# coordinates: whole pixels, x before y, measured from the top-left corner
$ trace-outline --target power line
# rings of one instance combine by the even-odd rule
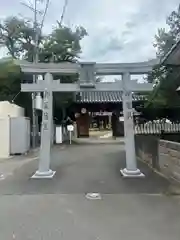
[[[49,6],[50,0],[47,0],[46,3],[44,12],[41,24],[40,30],[42,30],[44,23],[47,12]]]
[[[68,0],[65,0],[62,13],[60,20],[60,22],[58,22],[60,26],[62,25],[66,11],[68,3]]]

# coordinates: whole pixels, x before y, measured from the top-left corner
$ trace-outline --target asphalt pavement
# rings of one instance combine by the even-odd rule
[[[37,168],[38,162],[38,158],[22,164],[2,180],[0,180],[0,239],[6,240],[13,239],[24,240],[29,239],[36,240],[41,239],[45,240],[68,239],[99,240],[140,239],[175,240],[179,239],[180,233],[180,202],[178,197],[165,195],[169,186],[169,182],[156,174],[143,163],[138,163],[140,169],[144,172],[146,177],[141,179],[123,179],[120,174],[119,170],[125,166],[125,154],[123,145],[77,145],[67,146],[63,148],[55,147],[52,149],[51,166],[52,170],[56,170],[56,176],[51,180],[36,180],[30,178]],[[102,199],[96,200],[90,200],[86,198],[86,193],[95,192],[100,193]]]

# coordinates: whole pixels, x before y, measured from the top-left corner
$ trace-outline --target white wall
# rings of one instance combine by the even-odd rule
[[[9,141],[10,137],[10,118],[8,117],[3,117],[5,118],[0,117],[0,158],[5,158],[9,157],[10,151],[10,139]]]
[[[6,117],[8,116],[13,117],[24,116],[24,109],[20,107],[17,105],[11,103],[7,101],[1,101],[0,104],[0,117]]]
[[[7,101],[1,101],[0,104],[0,158],[8,158],[10,154],[10,130],[11,132],[10,125],[10,117],[17,117],[24,116],[24,109],[18,106]]]

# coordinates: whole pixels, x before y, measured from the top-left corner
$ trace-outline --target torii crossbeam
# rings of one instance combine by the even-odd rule
[[[69,92],[92,91],[123,91],[123,105],[125,137],[126,163],[126,168],[120,170],[122,175],[125,177],[140,177],[144,176],[137,167],[137,164],[135,152],[134,131],[132,101],[132,92],[150,91],[153,89],[153,85],[149,83],[138,83],[135,81],[130,81],[131,74],[146,74],[151,71],[155,63],[156,62],[150,61],[150,62],[119,64],[109,64],[83,63],[62,63],[58,64],[48,63],[39,63],[35,65],[33,63],[23,62],[18,62],[23,72],[35,74],[45,74],[45,80],[31,84],[21,84],[21,91],[26,92],[43,92],[44,94],[42,123],[41,134],[41,143],[39,164],[39,168],[33,176],[33,178],[52,178],[56,172],[50,169],[51,132],[52,124],[52,92]],[[52,73],[67,74],[79,74],[79,82],[70,84],[62,83],[58,80],[53,80]],[[96,74],[101,75],[122,75],[122,81],[112,83],[96,83],[95,80]]]

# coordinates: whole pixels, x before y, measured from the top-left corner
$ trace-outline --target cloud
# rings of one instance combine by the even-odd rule
[[[147,60],[155,57],[155,50],[153,47],[154,36],[157,31],[158,27],[165,27],[166,17],[171,11],[176,9],[178,5],[179,1],[175,0],[170,2],[165,0],[156,2],[155,0],[150,0],[144,1],[138,0],[122,2],[113,0],[111,3],[111,8],[109,8],[108,18],[105,14],[105,10],[100,11],[98,16],[96,15],[93,16],[93,21],[97,22],[94,28],[91,30],[91,25],[87,25],[88,30],[89,28],[90,35],[89,39],[85,39],[83,42],[84,52],[83,56],[85,57],[92,58],[93,60],[97,59],[101,61],[117,61],[123,62],[140,61]],[[106,33],[101,30],[106,27],[111,34],[109,37],[109,43],[111,38],[115,44],[114,48],[117,51],[113,51],[112,44],[107,45],[107,41],[104,41],[107,37]],[[103,46],[106,47],[106,51],[98,51],[98,49],[104,49]],[[128,4],[131,6],[130,8],[126,5]],[[99,24],[101,21],[101,25]]]
[[[154,36],[158,28],[165,26],[166,16],[178,8],[179,0],[145,0],[147,1],[141,0],[90,0],[69,0],[69,1],[64,21],[68,26],[73,27],[77,25],[82,25],[87,29],[89,36],[82,40],[82,59],[104,62],[128,62],[148,60],[155,57],[155,51],[153,45]],[[32,13],[17,0],[6,0],[1,3],[0,16],[3,17],[10,15],[20,14],[27,17],[33,17]],[[60,19],[64,1],[55,0],[51,0],[45,24],[44,31],[49,32],[56,21]]]

